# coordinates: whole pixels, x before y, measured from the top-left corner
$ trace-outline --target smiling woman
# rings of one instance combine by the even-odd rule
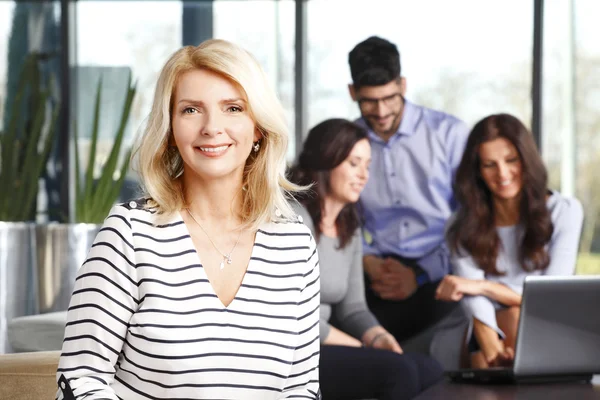
[[[184,398],[189,399],[274,399],[295,398],[320,399],[318,378],[320,274],[315,241],[286,200],[287,192],[302,189],[285,179],[285,158],[288,136],[281,106],[258,63],[246,51],[227,41],[210,40],[196,47],[187,46],[173,54],[161,71],[147,127],[139,144],[137,162],[147,197],[113,207],[79,273],[68,313],[63,349],[57,374],[60,399],[99,397],[110,399]]]
[[[366,304],[362,262],[362,238],[359,217],[355,206],[368,179],[371,160],[371,148],[365,128],[344,119],[328,119],[318,124],[309,132],[298,161],[291,172],[291,179],[299,184],[313,184],[314,192],[307,196],[299,196],[298,212],[317,239],[319,256],[322,267],[322,299],[320,313],[320,386],[325,399],[354,399],[375,398],[383,400],[410,400],[442,377],[441,366],[434,360],[421,354],[402,354],[402,349],[396,340],[377,320]]]
[[[195,70],[184,73],[180,78],[175,92],[172,122],[174,142],[180,153],[184,163],[191,172],[182,176],[188,189],[194,180],[200,180],[203,185],[209,185],[212,180],[219,179],[221,185],[230,180],[234,184],[243,179],[244,167],[250,153],[253,142],[258,144],[261,137],[248,110],[240,88],[229,80],[213,72],[206,70]]]
[[[512,363],[524,280],[527,275],[571,275],[574,271],[583,218],[582,206],[578,200],[548,189],[547,173],[531,134],[517,118],[508,114],[495,114],[484,118],[475,125],[469,136],[464,154],[456,174],[455,192],[460,207],[449,223],[447,234],[449,247],[453,255],[454,275],[447,275],[438,287],[436,295],[438,299],[461,302],[469,318],[469,323],[465,333],[462,327],[449,328],[456,333],[438,332],[439,337],[454,340],[448,347],[452,347],[463,341],[463,367],[484,368]]]

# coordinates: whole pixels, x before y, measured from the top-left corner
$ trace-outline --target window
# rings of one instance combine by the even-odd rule
[[[243,47],[254,55],[265,70],[285,109],[290,133],[288,152],[288,159],[292,160],[295,154],[294,137],[294,45],[294,29],[295,5],[293,1],[265,1],[243,0],[216,0],[213,6],[214,37],[231,41]]]
[[[531,110],[531,83],[533,8],[533,1],[512,0],[500,2],[483,2],[476,0],[459,0],[449,1],[427,0],[418,1],[402,0],[393,1],[373,0],[368,3],[337,0],[312,0],[308,3],[309,69],[308,74],[309,96],[309,128],[330,117],[355,118],[359,116],[357,105],[352,103],[346,87],[351,81],[348,63],[348,53],[356,44],[372,35],[378,35],[395,43],[400,51],[402,74],[407,80],[407,98],[417,103],[451,113],[471,124],[491,113],[510,112],[530,126]],[[332,19],[331,15],[340,15],[340,9],[344,10],[343,17]]]
[[[60,13],[60,7],[58,1],[46,1],[16,2],[6,1],[0,2],[0,132],[4,129],[13,105],[14,98],[22,63],[26,55],[30,52],[41,52],[49,55],[48,61],[43,63],[43,72],[46,77],[51,76],[57,80],[60,76],[59,66],[60,62],[60,48],[59,27],[61,22]]]
[[[122,149],[131,145],[151,109],[155,87],[160,70],[170,55],[182,46],[182,1],[80,1],[76,2],[75,55],[75,71],[73,85],[74,90],[72,116],[78,123],[80,157],[82,168],[86,167],[96,87],[99,77],[103,76],[102,87],[101,118],[99,133],[96,173],[99,174],[112,146],[122,109],[121,105],[125,97],[127,78],[130,72],[137,88]],[[124,189],[123,198],[135,197],[136,182],[133,172]]]
[[[600,49],[596,43],[600,30],[595,17],[600,13],[600,3],[593,0],[570,1],[545,2],[543,84],[544,95],[542,129],[544,159],[548,167],[551,187],[560,190],[563,194],[576,196],[583,203],[585,219],[580,244],[580,254],[576,271],[581,274],[600,274],[600,177],[597,172],[600,168],[600,115],[597,108],[600,98]]]

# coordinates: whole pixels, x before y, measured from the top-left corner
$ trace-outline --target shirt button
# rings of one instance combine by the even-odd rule
[[[137,203],[135,201],[131,201],[129,204],[130,207],[133,208],[137,208]]]
[[[396,204],[400,204],[400,200],[396,200],[395,203]]]
[[[298,216],[298,222],[303,223],[303,217],[299,215]]]
[[[395,173],[393,172],[391,173],[390,174],[391,177],[395,177]]]
[[[275,210],[275,214],[277,217],[281,217],[281,215],[282,215],[280,210],[278,208]]]

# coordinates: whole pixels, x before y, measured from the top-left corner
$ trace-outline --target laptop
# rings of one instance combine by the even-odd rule
[[[488,369],[463,369],[446,372],[447,377],[453,382],[490,383],[528,383],[566,381],[590,381],[593,375],[600,373],[600,277],[590,276],[530,276],[525,279],[513,367],[495,367]]]

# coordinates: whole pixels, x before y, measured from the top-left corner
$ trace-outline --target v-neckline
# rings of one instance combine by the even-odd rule
[[[194,252],[196,259],[202,268],[201,269],[202,273],[207,281],[211,292],[216,298],[221,307],[226,310],[230,309],[233,304],[239,296],[241,290],[252,265],[252,260],[255,255],[258,231],[255,233],[250,256],[248,264],[240,282],[240,284],[235,293],[231,301],[227,306],[225,304],[216,292],[215,288],[213,285],[205,270],[202,260],[194,243],[190,232],[182,215],[181,210],[177,214],[183,230],[187,237],[188,244]]]

